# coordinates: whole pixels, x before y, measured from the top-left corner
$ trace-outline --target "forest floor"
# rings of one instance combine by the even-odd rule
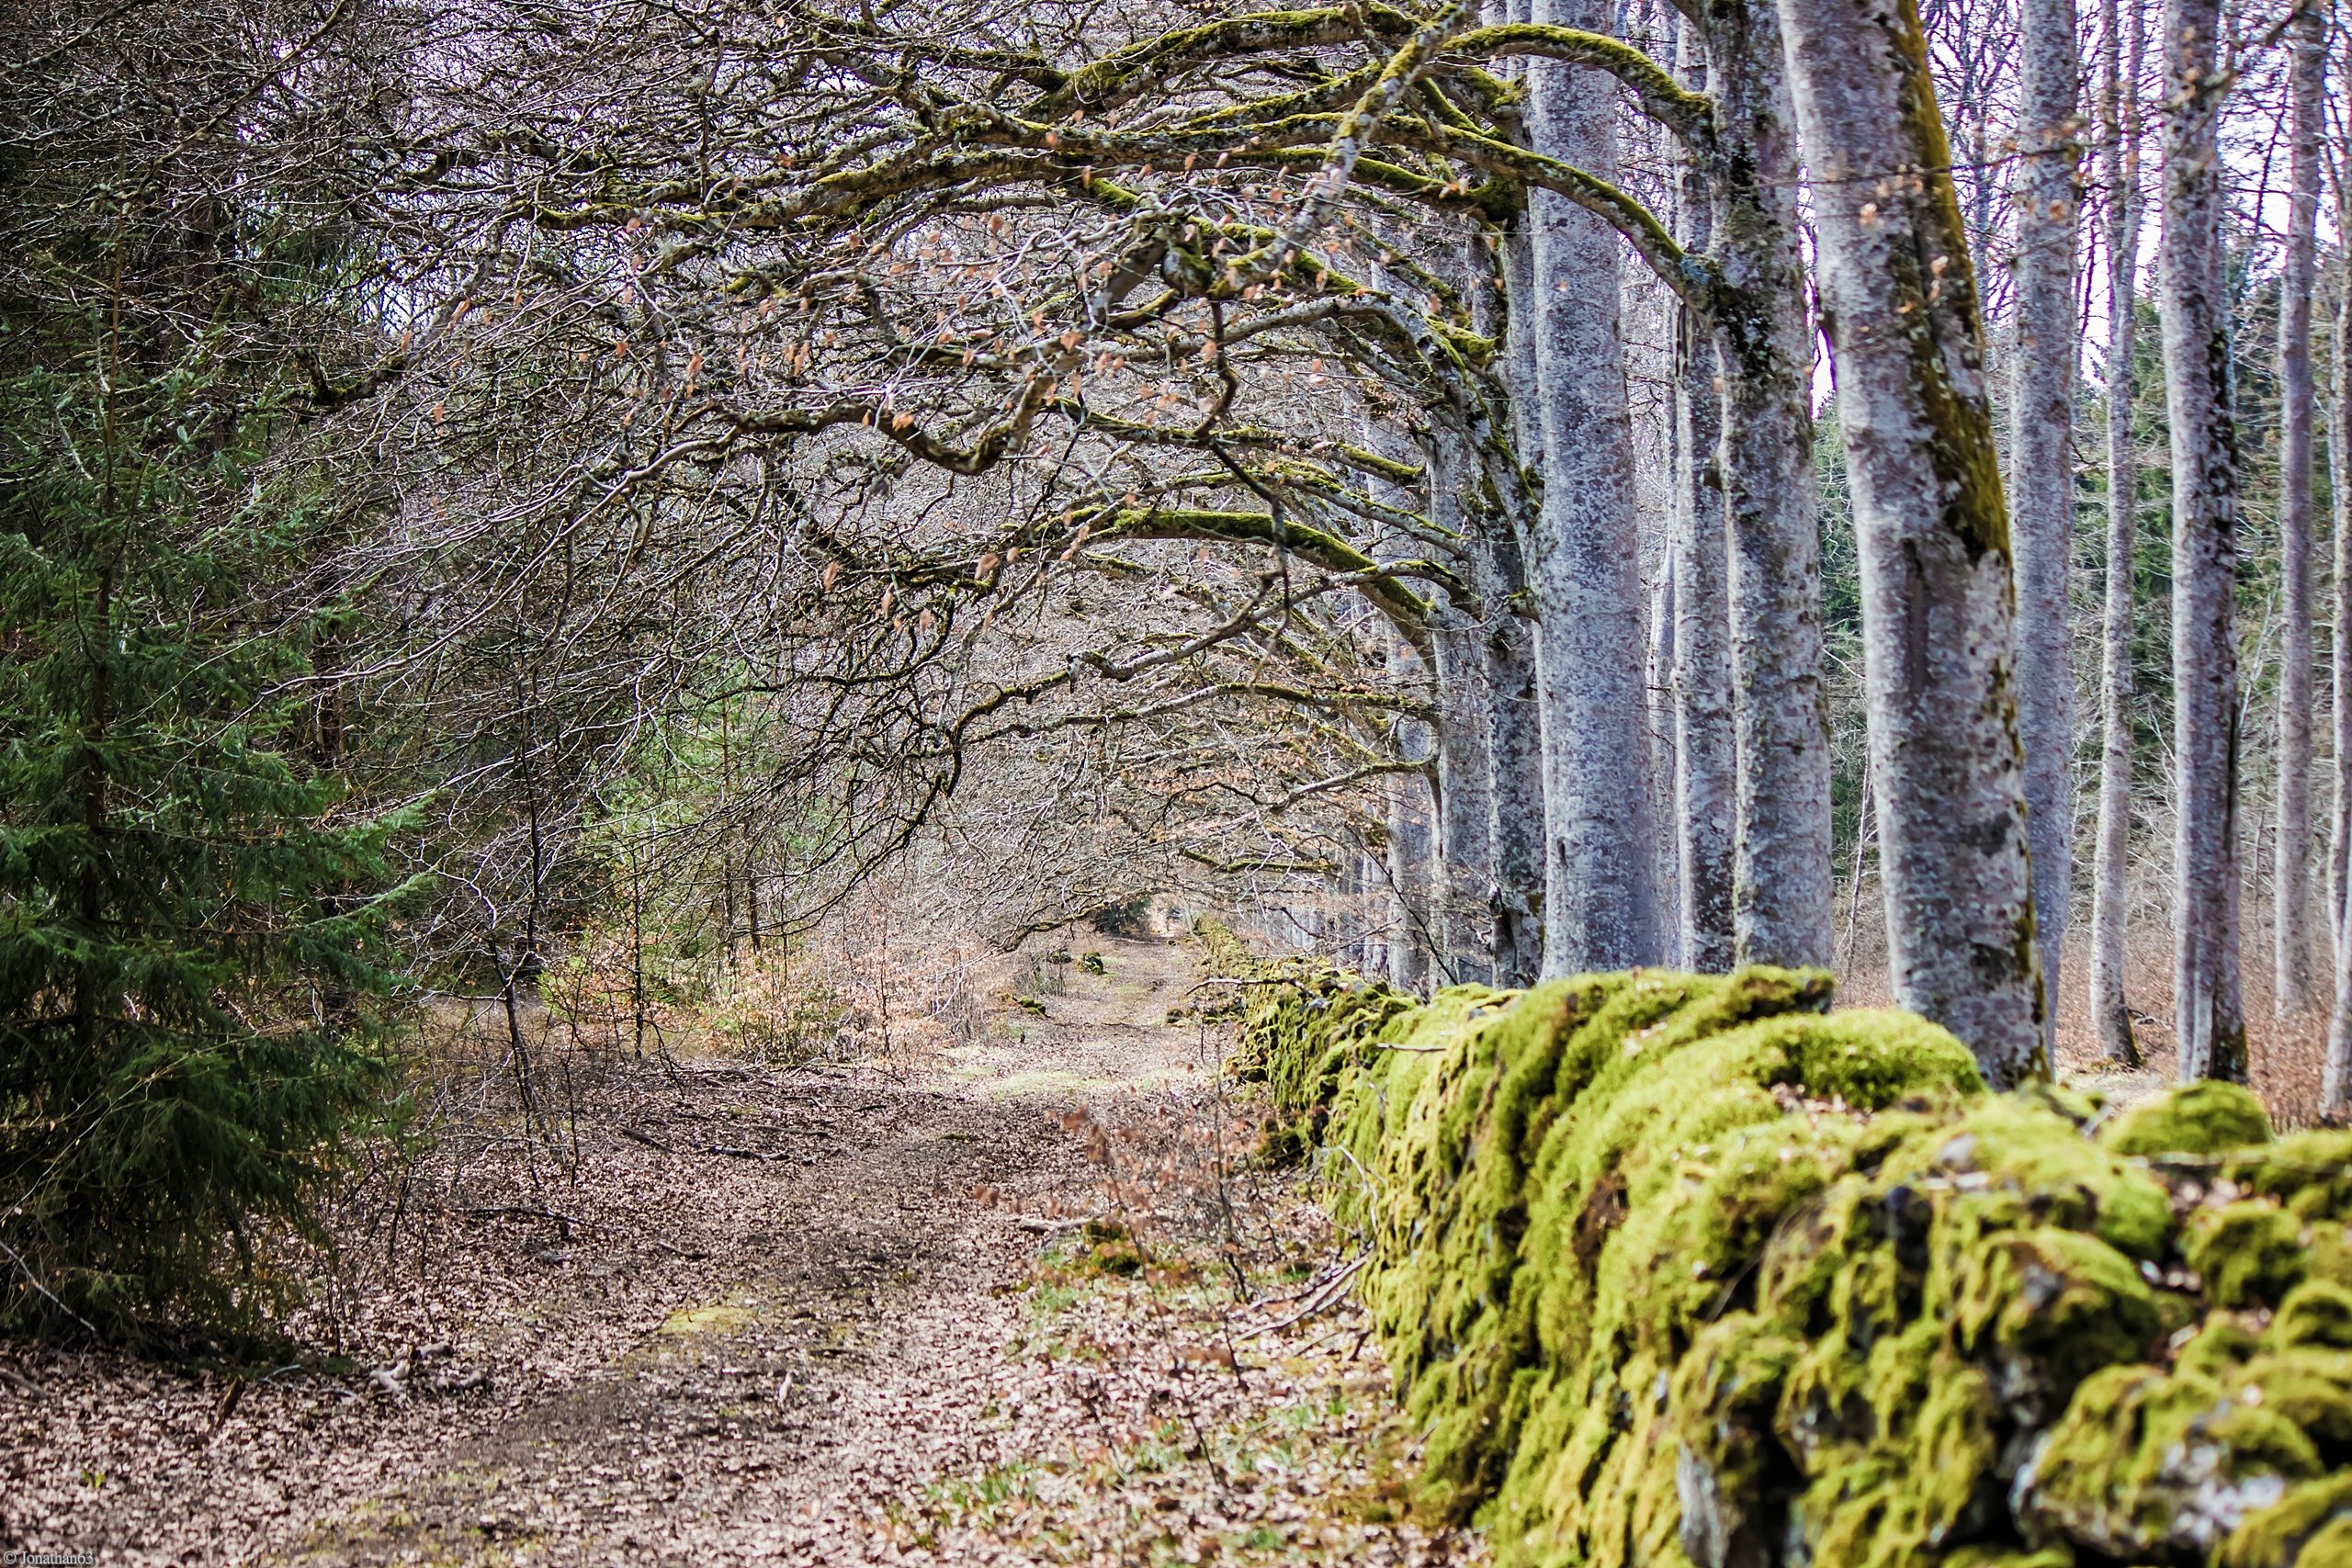
[[[510,1113],[448,1134],[402,1183],[390,1224],[304,1326],[342,1349],[233,1376],[84,1349],[0,1346],[0,1548],[141,1563],[1443,1562],[1481,1561],[1477,1540],[1401,1521],[1397,1501],[1414,1457],[1345,1274],[1349,1253],[1292,1179],[1244,1169],[1251,1127],[1214,1071],[1227,1032],[1168,1016],[1199,1000],[1190,947],[1096,939],[1106,973],[1069,964],[1067,984],[911,1069],[786,1070],[740,1063],[616,1064],[571,1091],[551,1159]]]

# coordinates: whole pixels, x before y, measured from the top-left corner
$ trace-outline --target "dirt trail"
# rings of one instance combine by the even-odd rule
[[[1069,964],[1068,992],[1045,998],[1046,1017],[1014,1011],[918,1086],[894,1091],[868,1089],[820,1152],[768,1165],[760,1199],[773,1264],[672,1314],[656,1332],[572,1386],[527,1404],[312,1529],[283,1555],[300,1562],[818,1562],[889,1544],[855,1538],[866,1513],[940,1475],[988,1465],[1003,1445],[982,1419],[988,1371],[1019,1330],[1019,1304],[1009,1298],[1046,1238],[1069,1227],[1038,1214],[1080,1194],[1091,1174],[1060,1114],[1201,1076],[1200,1039],[1162,1021],[1193,973],[1184,949],[1103,939],[1106,976]]]
[[[357,1366],[310,1361],[243,1379],[141,1361],[115,1350],[0,1344],[0,1551],[81,1553],[119,1564],[1055,1563],[1451,1563],[1481,1559],[1477,1541],[1398,1519],[1414,1452],[1347,1281],[1350,1250],[1294,1177],[1239,1169],[1230,1156],[1247,1132],[1213,1073],[1225,1032],[1165,1021],[1193,987],[1188,948],[1098,939],[1105,972],[1069,963],[1038,1014],[1011,1005],[977,1037],[900,1082],[873,1069],[782,1071],[745,1063],[693,1063],[681,1078],[623,1060],[578,1093],[566,1167],[551,1171],[509,1116],[450,1122],[397,1224],[356,1228],[371,1253],[335,1315],[306,1325],[311,1344],[340,1337]],[[1108,1241],[1080,1221],[1113,1213],[1134,1229]]]

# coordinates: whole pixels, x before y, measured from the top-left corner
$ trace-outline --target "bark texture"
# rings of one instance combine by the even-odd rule
[[[2071,768],[2075,677],[2068,619],[2068,581],[2073,527],[2071,430],[2077,339],[2075,293],[2079,197],[2076,86],[2079,71],[2075,0],[2021,0],[2018,152],[2011,187],[2018,243],[2013,272],[2017,295],[2008,472],[2018,623],[2017,683],[2039,956],[2047,996],[2059,995],[2063,946],[2071,910],[2074,816]]]
[[[1833,950],[1830,758],[1820,677],[1822,637],[1819,537],[1810,402],[1813,344],[1794,204],[1798,164],[1777,12],[1758,0],[1710,8],[1708,36],[1713,119],[1712,254],[1718,270],[1713,318],[1723,378],[1721,465],[1729,552],[1728,594],[1737,773],[1735,920],[1739,962],[1798,966],[1828,964]]]
[[[2323,1077],[2321,1111],[2340,1114],[2352,1105],[2352,931],[2347,931],[2346,879],[2348,852],[2352,852],[2352,276],[2338,275],[2332,345],[2332,394],[2329,411],[2330,469],[2335,536],[2334,702],[2335,790],[2329,899],[2333,942],[2333,1008]],[[2337,232],[2352,219],[2352,194],[2338,185]]]
[[[2346,871],[2352,861],[2352,399],[2347,399],[2347,377],[2352,377],[2352,280],[2339,275],[2331,339],[2331,398],[2327,413],[2334,543],[2334,602],[2332,649],[2332,716],[2334,779],[2327,891],[2331,947],[2339,951],[2346,946]],[[2352,201],[2338,192],[2338,232],[2352,220]]]
[[[1679,877],[1677,919],[1681,964],[1696,972],[1726,973],[1738,961],[1735,920],[1738,794],[1737,751],[1733,706],[1727,535],[1721,453],[1724,379],[1712,323],[1686,305],[1676,310],[1674,489],[1669,500],[1669,566],[1675,594],[1674,659],[1669,677],[1675,733],[1674,818]],[[1713,239],[1713,172],[1696,157],[1687,160],[1679,175],[1678,239],[1690,254],[1704,254]],[[1686,21],[1680,31],[1680,75],[1686,83],[1704,80],[1708,52],[1697,28]]]
[[[1437,709],[1437,831],[1433,944],[1438,973],[1443,983],[1489,982],[1493,976],[1491,898],[1493,890],[1494,776],[1491,746],[1491,694],[1482,604],[1455,602],[1442,586],[1433,590],[1433,658]],[[1430,441],[1427,457],[1429,517],[1436,527],[1463,539],[1464,579],[1474,583],[1492,575],[1472,558],[1483,551],[1483,542],[1464,513],[1460,486],[1463,464],[1450,457],[1442,434]]]
[[[2139,477],[2134,434],[2137,261],[2140,219],[2138,150],[2141,124],[2136,97],[2143,39],[2139,7],[2103,0],[2102,14],[2109,53],[2102,98],[2102,181],[2109,191],[2108,224],[2109,336],[2106,358],[2108,506],[2102,622],[2100,792],[2096,840],[2088,999],[2095,1035],[2105,1056],[2129,1067],[2141,1065],[2125,987],[2126,880],[2131,818],[2133,725],[2131,653]]]
[[[2239,972],[2240,892],[2235,792],[2237,679],[2233,617],[2237,444],[2229,398],[2226,280],[2222,236],[2223,197],[2215,123],[2225,80],[2217,71],[2218,0],[2167,0],[2163,9],[2165,214],[2158,267],[2173,497],[2173,660],[2177,768],[2174,995],[2180,1077],[2244,1080],[2247,1068]]]
[[[2278,720],[2277,856],[2273,889],[2275,1010],[2281,1018],[2301,1014],[2315,1003],[2311,915],[2312,827],[2311,819],[2312,640],[2312,561],[2314,398],[2311,343],[2324,70],[2324,17],[2315,5],[2301,11],[2290,27],[2290,220],[2282,267],[2279,342],[2281,422],[2279,507],[2282,636]]]
[[[1675,585],[1675,658],[1671,680],[1677,726],[1675,795],[1679,887],[1679,922],[1684,965],[1697,972],[1725,973],[1737,962],[1734,919],[1737,766],[1732,701],[1726,543],[1719,453],[1721,427],[1718,363],[1711,333],[1685,310],[1679,314],[1677,395],[1678,465],[1670,523],[1671,568]]]
[[[1947,1027],[1971,1047],[1989,1081],[2003,1086],[2048,1074],[2029,876],[2022,759],[2013,694],[2014,605],[2007,530],[1987,403],[1975,291],[1917,11],[1910,0],[1779,0],[1787,62],[1816,205],[1820,290],[1834,348],[1860,560],[1866,674],[1893,987],[1897,1001]]]
[[[1544,487],[1540,513],[1523,548],[1539,618],[1547,829],[1544,964],[1549,975],[1657,964],[1662,955],[1645,684],[1648,640],[1639,559],[1621,318],[1618,240],[1605,221],[1552,192],[1532,193],[1533,343]],[[1535,150],[1608,181],[1616,177],[1615,85],[1609,78],[1547,62],[1534,65],[1529,135]],[[1610,9],[1590,0],[1543,0],[1534,20],[1602,32],[1610,28]]]

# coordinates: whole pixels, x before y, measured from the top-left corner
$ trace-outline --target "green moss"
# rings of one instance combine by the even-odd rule
[[[2352,1400],[2334,1367],[2352,1321],[2352,1285],[2287,1245],[2352,1198],[2321,1145],[2296,1140],[2170,1151],[2098,1125],[2095,1101],[2047,1087],[1987,1096],[1968,1053],[1941,1030],[1901,1012],[1826,1013],[1826,976],[1766,969],[1713,977],[1649,971],[1556,979],[1520,994],[1459,987],[1424,1004],[1309,961],[1255,966],[1238,1063],[1263,1081],[1289,1147],[1313,1160],[1332,1212],[1372,1247],[1361,1286],[1424,1456],[1420,1506],[1486,1526],[1502,1563],[1577,1565],[1795,1561],[1864,1565],[2201,1562],[2253,1516],[2352,1457]],[[2189,1135],[2208,1143],[2226,1118],[2205,1116]]]
[[[2215,1568],[2331,1568],[2352,1561],[2352,1475],[2340,1474],[2298,1485],[2274,1504],[2253,1514],[2233,1530],[2214,1558]]]
[[[2101,1141],[2117,1153],[2143,1156],[2173,1154],[2206,1155],[2270,1142],[2272,1135],[2267,1114],[2259,1100],[2244,1086],[2212,1079],[2202,1079],[2170,1089],[2123,1112],[2100,1133]]]
[[[2283,1348],[2312,1346],[2352,1351],[2352,1292],[2328,1281],[2310,1280],[2292,1289],[2280,1303],[2267,1337],[2270,1342]]]
[[[2223,1306],[2237,1307],[2261,1301],[2278,1301],[2302,1280],[2307,1268],[2305,1226],[2294,1214],[2271,1203],[2246,1201],[2197,1211],[2189,1220],[2182,1246],[2184,1258],[2203,1277],[2208,1295]]]

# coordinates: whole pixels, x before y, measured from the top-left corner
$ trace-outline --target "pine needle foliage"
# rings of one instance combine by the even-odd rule
[[[62,354],[0,343],[0,1324],[154,1337],[187,1329],[258,1327],[290,1297],[318,1193],[383,1111],[391,1074],[375,1004],[386,993],[389,822],[342,810],[335,781],[304,748],[303,674],[332,613],[288,615],[268,602],[314,545],[315,508],[266,475],[271,418],[251,403],[230,419],[218,345],[200,333],[160,364],[123,354],[101,300]]]

